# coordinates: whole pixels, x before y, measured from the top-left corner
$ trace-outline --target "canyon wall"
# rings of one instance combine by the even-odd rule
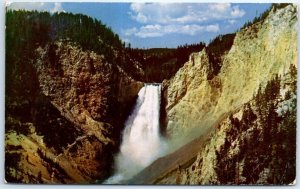
[[[144,84],[135,80],[117,65],[105,61],[104,56],[96,54],[92,51],[85,51],[73,43],[60,41],[49,44],[44,48],[37,48],[36,53],[38,58],[26,64],[36,70],[36,74],[32,76],[31,85],[36,85],[30,90],[31,96],[26,100],[18,100],[7,97],[6,144],[6,181],[29,183],[87,183],[106,178],[111,174],[110,172],[113,161],[112,154],[118,150],[120,133],[123,128],[123,124],[135,101],[138,92]]]
[[[277,74],[282,75],[289,71],[290,64],[297,66],[297,11],[296,7],[289,5],[283,9],[271,10],[268,17],[265,19],[237,32],[234,42],[230,50],[224,55],[221,69],[219,74],[208,81],[207,76],[210,73],[208,56],[205,49],[198,53],[194,53],[190,56],[190,60],[180,69],[172,79],[163,81],[163,89],[165,101],[167,135],[175,138],[180,137],[186,138],[194,128],[204,130],[209,127],[223,114],[238,109],[245,103],[252,99],[260,86],[264,87],[270,79]]]
[[[170,140],[170,154],[157,160],[151,165],[127,182],[133,184],[207,184],[289,184],[294,182],[296,169],[296,94],[297,72],[297,5],[288,5],[283,7],[273,6],[267,17],[237,32],[232,47],[222,55],[222,66],[219,73],[210,79],[206,78],[211,73],[209,59],[205,48],[200,53],[194,53],[190,56],[190,60],[178,71],[174,77],[163,82],[163,100],[165,107],[164,112],[163,129]]]

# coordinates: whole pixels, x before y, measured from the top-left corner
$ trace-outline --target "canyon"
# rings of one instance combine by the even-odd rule
[[[160,147],[165,145],[163,153],[152,158],[129,177],[120,182],[124,184],[280,184],[290,184],[295,180],[296,148],[296,91],[298,55],[297,50],[297,5],[288,4],[284,6],[272,6],[265,17],[241,29],[229,37],[232,42],[219,54],[213,53],[209,45],[189,55],[189,59],[174,71],[163,70],[158,80],[162,82],[158,99],[148,102],[159,102],[156,116],[150,116],[158,127],[161,136],[156,133],[156,139],[163,138],[164,144],[157,142]],[[109,53],[100,53],[92,49],[88,49],[69,39],[59,39],[34,47],[34,57],[27,60],[23,59],[24,64],[18,76],[14,66],[8,67],[6,80],[10,85],[6,90],[5,173],[6,181],[16,183],[101,183],[114,174],[116,157],[127,156],[122,150],[122,132],[126,133],[127,123],[141,97],[140,92],[151,87],[144,84],[151,82],[148,78],[156,78],[155,73],[145,69],[142,63],[121,47],[105,46]],[[227,42],[228,38],[220,36],[217,46]],[[151,109],[149,104],[142,109]],[[213,60],[219,61],[216,67]],[[142,138],[138,138],[142,146]],[[144,116],[149,114],[142,111]],[[162,78],[165,73],[168,77]]]
[[[274,148],[278,147],[270,135],[264,141],[262,133],[271,131],[262,120],[270,112],[258,113],[262,108],[257,101],[258,96],[275,77],[280,77],[277,99],[272,99],[274,109],[281,112],[281,106],[289,101],[294,101],[294,105],[285,107],[296,114],[296,80],[295,71],[298,59],[297,52],[297,26],[296,7],[290,5],[282,9],[277,10],[273,7],[266,19],[237,32],[231,49],[223,55],[222,66],[219,74],[210,80],[206,79],[209,72],[209,59],[205,49],[198,53],[193,53],[188,60],[172,79],[163,81],[163,92],[165,100],[165,107],[166,121],[164,126],[169,137],[176,149],[180,144],[184,144],[194,138],[194,140],[183,146],[176,151],[156,161],[128,182],[132,184],[241,184],[265,184],[270,182],[276,184],[280,183],[289,184],[295,181],[295,164],[292,168],[289,163],[295,161],[295,152],[278,155],[277,159],[285,159],[281,156],[290,156],[287,167],[290,177],[284,179],[270,178],[270,175],[283,176],[278,170],[274,171],[267,163],[263,166],[256,166],[260,171],[254,173],[248,166],[245,159],[249,159],[252,164],[255,155],[244,151],[253,140],[258,140],[273,146],[274,153],[278,153]],[[247,122],[243,128],[234,122],[241,123],[245,121],[250,108],[254,118],[251,123]],[[278,126],[293,130],[295,133],[296,119],[292,125]],[[283,120],[294,119],[288,116],[281,115]],[[262,157],[259,161],[272,161]],[[287,92],[293,95],[286,98]],[[276,124],[268,126],[274,128]],[[263,147],[263,151],[270,147]],[[254,138],[253,132],[257,132]],[[257,145],[252,148],[259,148]],[[265,97],[265,101],[270,100]],[[268,111],[273,111],[271,107]]]

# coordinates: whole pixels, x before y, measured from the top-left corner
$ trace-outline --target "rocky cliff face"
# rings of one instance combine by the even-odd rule
[[[198,53],[191,54],[189,61],[180,69],[172,79],[163,82],[163,94],[165,106],[165,128],[166,134],[173,142],[181,144],[185,141],[197,138],[171,154],[156,161],[131,180],[130,183],[183,184],[288,184],[294,181],[295,177],[296,131],[296,115],[297,45],[297,6],[289,5],[283,8],[273,8],[265,19],[237,32],[234,42],[230,50],[223,55],[222,67],[219,74],[208,80],[206,76],[210,73],[208,56],[205,49]]]
[[[240,107],[245,103],[252,99],[260,86],[265,86],[267,82],[276,74],[282,75],[289,71],[290,64],[297,65],[297,11],[295,6],[289,5],[283,9],[271,10],[268,17],[263,21],[259,22],[244,29],[237,33],[230,51],[224,55],[221,69],[219,74],[208,81],[206,76],[210,73],[208,58],[205,49],[198,53],[191,54],[189,61],[180,69],[172,79],[163,83],[164,96],[166,103],[166,117],[167,121],[166,126],[168,135],[176,138],[183,135],[186,137],[193,128],[199,128],[202,130],[210,126],[223,114],[227,112],[233,111]]]
[[[90,51],[84,51],[79,47],[73,44],[64,42],[56,42],[36,50],[38,59],[34,60],[32,64],[36,72],[36,78],[31,82],[36,85],[31,97],[26,102],[22,100],[26,105],[21,105],[12,99],[7,101],[6,140],[6,179],[9,181],[31,183],[88,183],[103,179],[110,174],[112,159],[112,154],[117,148],[122,124],[135,100],[137,94],[143,83],[134,80],[117,65],[106,62],[103,56]]]
[[[257,185],[264,184],[290,184],[294,182],[296,177],[296,81],[297,79],[295,67],[291,66],[290,72],[285,74],[281,77],[276,77],[268,83],[264,92],[260,91],[253,99],[243,105],[243,107],[233,112],[218,123],[214,131],[210,133],[210,137],[206,136],[202,137],[202,143],[197,143],[198,147],[193,147],[195,141],[185,146],[180,150],[182,154],[186,153],[188,148],[198,148],[198,155],[190,155],[190,158],[184,161],[179,161],[174,165],[167,168],[160,177],[155,177],[148,181],[158,184],[187,184],[191,185],[196,184],[253,184]],[[168,158],[169,160],[180,152],[176,152]],[[205,142],[204,138],[209,138]]]

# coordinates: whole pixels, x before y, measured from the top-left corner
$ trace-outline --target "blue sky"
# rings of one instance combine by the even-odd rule
[[[218,35],[234,32],[246,22],[258,16],[268,8],[271,4],[250,3],[246,4],[218,3],[94,3],[83,3],[77,2],[73,3],[69,2],[47,3],[43,2],[33,3],[16,2],[9,5],[10,9],[42,10],[52,12],[60,11],[85,14],[100,20],[118,34],[123,41],[130,43],[132,47],[146,48],[161,47],[175,47],[179,45],[186,44],[197,43],[201,41],[208,43],[212,39]]]

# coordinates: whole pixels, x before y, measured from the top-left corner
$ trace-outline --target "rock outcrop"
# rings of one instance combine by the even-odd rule
[[[8,110],[6,123],[7,127],[6,138],[6,177],[7,181],[27,183],[88,183],[103,179],[109,176],[112,164],[112,154],[117,151],[120,138],[120,132],[123,128],[123,123],[128,114],[143,83],[135,80],[117,65],[106,62],[103,55],[99,55],[91,51],[83,51],[80,47],[68,42],[56,42],[48,45],[44,48],[38,48],[36,52],[38,58],[31,63],[36,71],[36,78],[31,82],[36,85],[31,97],[23,108],[27,113],[19,119],[17,111],[22,106],[11,102],[7,103]],[[16,128],[11,130],[8,128]]]
[[[253,184],[257,185],[268,184],[290,184],[295,182],[296,174],[296,80],[297,80],[295,67],[291,66],[290,72],[285,74],[280,78],[275,78],[269,82],[264,92],[260,92],[250,101],[237,110],[228,115],[218,123],[208,136],[203,136],[184,146],[179,150],[156,162],[158,164],[166,164],[170,167],[159,166],[165,168],[158,176],[150,178],[148,177],[142,181],[159,184],[187,184],[191,185],[200,184],[206,185],[211,184]],[[178,155],[177,162],[173,161],[173,165],[168,162]],[[197,149],[198,152],[196,156],[193,149]],[[182,158],[182,156],[189,156],[189,158]]]

